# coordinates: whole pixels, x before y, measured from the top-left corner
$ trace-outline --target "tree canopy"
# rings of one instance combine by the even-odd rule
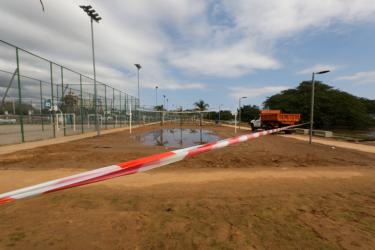
[[[208,110],[209,104],[205,103],[203,100],[199,100],[199,101],[194,103],[194,107],[195,106],[197,110],[201,111],[205,111],[207,108]]]
[[[243,105],[245,106],[241,107],[241,121],[246,122],[248,122],[254,119],[255,119],[259,118],[260,110],[258,106],[254,105]]]
[[[371,100],[357,97],[348,93],[334,88],[316,80],[315,85],[314,125],[317,128],[329,129],[336,128],[347,128],[354,129],[367,128],[375,125],[375,121],[374,117],[375,111],[375,100]],[[279,109],[286,113],[300,113],[302,117],[302,122],[308,122],[310,118],[311,92],[311,81],[303,81],[297,88],[285,90],[266,99],[264,103],[265,108],[272,109]]]

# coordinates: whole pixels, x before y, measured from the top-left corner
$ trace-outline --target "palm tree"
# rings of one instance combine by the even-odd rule
[[[194,105],[196,108],[196,110],[201,111],[205,111],[209,106],[209,104],[205,103],[202,99],[200,100],[199,101],[194,103]],[[200,111],[200,126],[202,126],[202,114]]]
[[[164,107],[162,106],[164,105],[158,105],[154,107],[154,110],[157,111],[165,111]]]
[[[165,110],[163,105],[158,105],[154,107],[155,112],[156,111],[159,111],[160,115],[160,123],[162,127],[163,124],[163,118],[164,112]]]
[[[205,103],[202,99],[200,100],[199,101],[194,103],[194,107],[195,106],[197,110],[201,111],[205,111],[209,106],[209,104]]]

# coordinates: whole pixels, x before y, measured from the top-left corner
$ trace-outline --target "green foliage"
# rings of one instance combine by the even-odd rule
[[[14,103],[15,107],[15,112],[18,116],[19,114],[28,115],[29,111],[30,111],[34,112],[36,110],[31,106],[33,105],[25,103],[19,104],[18,101]],[[1,107],[0,114],[4,114],[5,111],[8,111],[9,114],[13,114],[13,103],[8,101],[3,103],[5,104]]]
[[[329,129],[336,128],[348,128],[352,129],[367,128],[375,125],[375,120],[369,113],[375,113],[375,101],[357,97],[346,92],[341,91],[332,87],[317,81],[316,80],[315,85],[314,125],[317,128]],[[303,81],[297,88],[285,90],[278,94],[269,97],[264,103],[265,108],[274,109],[279,109],[286,113],[300,113],[302,117],[302,122],[308,122],[310,118],[311,92],[311,81]]]
[[[158,105],[154,107],[154,110],[157,111],[165,111],[165,109],[163,105]]]
[[[203,111],[205,111],[209,106],[210,105],[206,103],[202,100],[198,100],[200,101],[194,103],[194,105],[196,108],[196,110]]]
[[[76,112],[79,108],[79,97],[73,92],[69,92],[69,93],[65,95],[63,101],[61,105],[60,103],[60,110],[65,113],[72,113]]]
[[[233,120],[234,118],[230,110],[221,110],[220,112],[220,120]],[[218,120],[219,118],[219,112],[213,111],[210,112],[206,113],[205,112],[204,117],[205,119],[216,120]]]
[[[257,119],[259,116],[260,110],[258,106],[254,105],[246,105],[242,107],[241,108],[241,121],[245,122],[249,122],[250,120]]]

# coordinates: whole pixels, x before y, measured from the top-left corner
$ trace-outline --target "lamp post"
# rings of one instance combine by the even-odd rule
[[[314,121],[314,111],[315,87],[315,75],[318,74],[324,74],[330,72],[329,70],[323,70],[325,71],[313,72],[312,75],[312,84],[311,101],[311,106],[310,119],[309,144],[312,144],[313,125]]]
[[[140,91],[139,76],[139,72],[142,67],[140,64],[134,64],[137,69],[138,73],[137,71],[138,75],[138,101],[140,104]]]
[[[219,107],[218,118],[218,122],[220,125],[221,119],[221,113],[220,115],[221,111],[221,106],[223,106],[223,104],[220,104]]]
[[[158,88],[158,86],[155,86],[155,98],[156,102],[155,106],[157,106],[158,102],[157,92]]]
[[[239,131],[240,129],[241,115],[241,100],[246,98],[248,97],[240,97],[239,100],[239,108],[238,115],[238,119]]]
[[[99,118],[98,114],[97,103],[97,93],[96,74],[95,59],[94,40],[93,25],[93,21],[96,21],[98,24],[101,19],[102,19],[99,15],[92,7],[91,5],[80,5],[79,7],[83,9],[88,15],[90,17],[91,25],[91,35],[93,64],[94,82],[94,100],[95,120],[95,126],[97,134],[98,135],[100,135],[100,130],[98,118]]]
[[[165,108],[165,95],[163,95],[163,108]]]

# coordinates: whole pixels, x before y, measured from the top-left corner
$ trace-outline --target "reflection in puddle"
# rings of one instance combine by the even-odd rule
[[[219,140],[220,138],[210,130],[202,129],[171,128],[173,129],[164,129],[156,130],[139,135],[135,137],[138,141],[146,145],[157,146],[162,146],[174,148],[181,148],[186,147],[203,144],[208,142],[215,141]]]

